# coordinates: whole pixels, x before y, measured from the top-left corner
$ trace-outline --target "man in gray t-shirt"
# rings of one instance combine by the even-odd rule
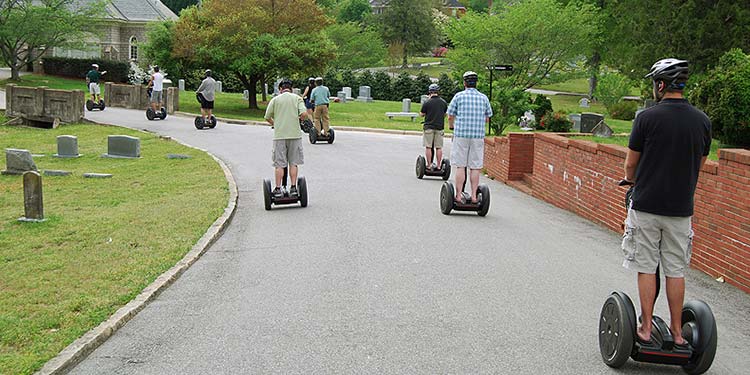
[[[206,118],[211,118],[214,106],[216,82],[212,77],[212,73],[211,70],[205,70],[205,77],[201,84],[196,91],[196,96],[201,105],[201,113],[204,123],[206,122]]]

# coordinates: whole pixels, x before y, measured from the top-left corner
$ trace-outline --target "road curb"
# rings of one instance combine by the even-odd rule
[[[181,274],[197,261],[220,236],[231,221],[237,208],[238,190],[233,174],[224,161],[206,150],[175,140],[179,144],[205,152],[213,158],[221,167],[225,175],[230,193],[226,207],[222,215],[216,219],[206,232],[183,258],[171,268],[159,276],[136,297],[118,310],[106,320],[77,339],[44,365],[36,374],[40,375],[65,374],[71,370],[131,319],[164,290],[179,278]]]
[[[408,135],[421,136],[424,134],[420,131],[406,130],[386,129],[362,127],[340,126],[331,126],[337,131],[359,132],[398,135]],[[217,117],[218,121],[224,122],[229,124],[259,126],[269,127],[269,123],[249,120],[230,119]],[[174,113],[174,116],[189,117],[194,117],[197,115],[179,111]],[[446,133],[445,138],[452,138],[452,135]]]

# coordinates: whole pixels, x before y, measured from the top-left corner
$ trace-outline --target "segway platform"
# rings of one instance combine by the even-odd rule
[[[215,116],[211,115],[209,120],[208,121],[204,121],[204,120],[201,116],[197,116],[194,121],[195,128],[201,130],[207,127],[211,129],[215,128],[217,124],[217,120]]]
[[[335,132],[333,128],[329,128],[328,136],[324,137],[323,135],[318,135],[314,128],[309,132],[309,140],[311,144],[315,144],[319,141],[324,142],[328,142],[326,143],[330,144],[334,143],[335,137]]]
[[[663,319],[654,314],[651,340],[647,344],[637,340],[637,324],[634,305],[625,292],[615,291],[607,298],[600,314],[599,329],[599,340],[600,352],[604,363],[613,368],[622,367],[629,357],[636,361],[681,366],[687,374],[702,374],[710,368],[716,353],[717,333],[715,318],[709,306],[704,301],[694,300],[685,303],[682,311],[683,335],[688,344],[684,346],[676,345],[669,327]]]
[[[103,99],[100,99],[98,103],[95,102],[89,99],[90,100],[87,100],[85,105],[87,110],[89,111],[98,110],[102,111],[106,108],[105,103]]]
[[[295,204],[299,202],[301,207],[306,207],[308,202],[307,187],[305,177],[301,176],[297,177],[297,194],[291,194],[287,188],[288,169],[285,168],[281,186],[282,193],[282,197],[277,197],[273,194],[272,187],[272,183],[270,179],[263,179],[263,186],[265,210],[271,210],[272,205],[286,205]]]
[[[478,203],[471,203],[471,198],[470,194],[466,192],[462,192],[463,200],[462,204],[454,200],[455,194],[454,185],[449,180],[443,183],[440,194],[440,206],[442,214],[449,215],[453,210],[460,211],[474,211],[480,216],[486,216],[489,210],[490,202],[490,192],[489,187],[485,184],[479,184],[477,194]]]
[[[159,112],[155,112],[150,106],[146,111],[146,116],[149,121],[154,121],[152,120],[158,119],[165,120],[167,116],[167,112],[165,108],[163,107],[162,106]]]
[[[441,167],[438,169],[428,169],[425,156],[419,155],[416,162],[416,175],[418,179],[422,179],[425,176],[441,177],[442,179],[447,181],[450,177],[451,171],[451,167],[449,159],[443,159],[441,163]]]

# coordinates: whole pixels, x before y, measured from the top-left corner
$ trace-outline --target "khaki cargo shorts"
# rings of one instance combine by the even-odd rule
[[[99,84],[94,82],[90,82],[92,83],[89,83],[89,88],[90,94],[99,95],[101,93]]]
[[[452,142],[451,155],[450,159],[453,166],[460,167],[467,167],[471,169],[480,169],[483,167],[484,145],[484,138],[463,138],[454,136]]]
[[[279,168],[287,167],[287,165],[300,165],[304,164],[304,157],[301,137],[298,139],[279,139],[273,141],[272,159],[274,167]]]
[[[676,217],[657,215],[641,211],[629,209],[625,224],[625,231],[622,242],[622,248],[624,255],[623,267],[637,272],[647,274],[655,274],[657,265],[661,264],[661,269],[665,276],[673,278],[679,278],[684,277],[684,273],[689,264],[692,253],[693,232],[691,228],[691,217]]]
[[[444,130],[426,129],[423,135],[423,143],[425,148],[432,148],[433,146],[437,149],[443,148]]]

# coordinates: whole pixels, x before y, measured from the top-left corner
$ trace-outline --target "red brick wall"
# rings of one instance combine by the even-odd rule
[[[623,167],[626,149],[622,146],[598,144],[583,140],[575,140],[551,133],[523,133],[501,138],[487,139],[485,147],[485,167],[489,175],[505,182],[520,179],[519,174],[532,173],[531,188],[533,196],[570,211],[617,232],[621,232],[626,212],[623,206],[625,188],[616,185],[624,175]],[[697,187],[695,213],[693,220],[695,234],[693,255],[691,266],[701,270],[715,278],[722,276],[729,283],[750,294],[750,150],[736,150],[724,149],[719,152],[720,162],[708,161],[702,170]]]

